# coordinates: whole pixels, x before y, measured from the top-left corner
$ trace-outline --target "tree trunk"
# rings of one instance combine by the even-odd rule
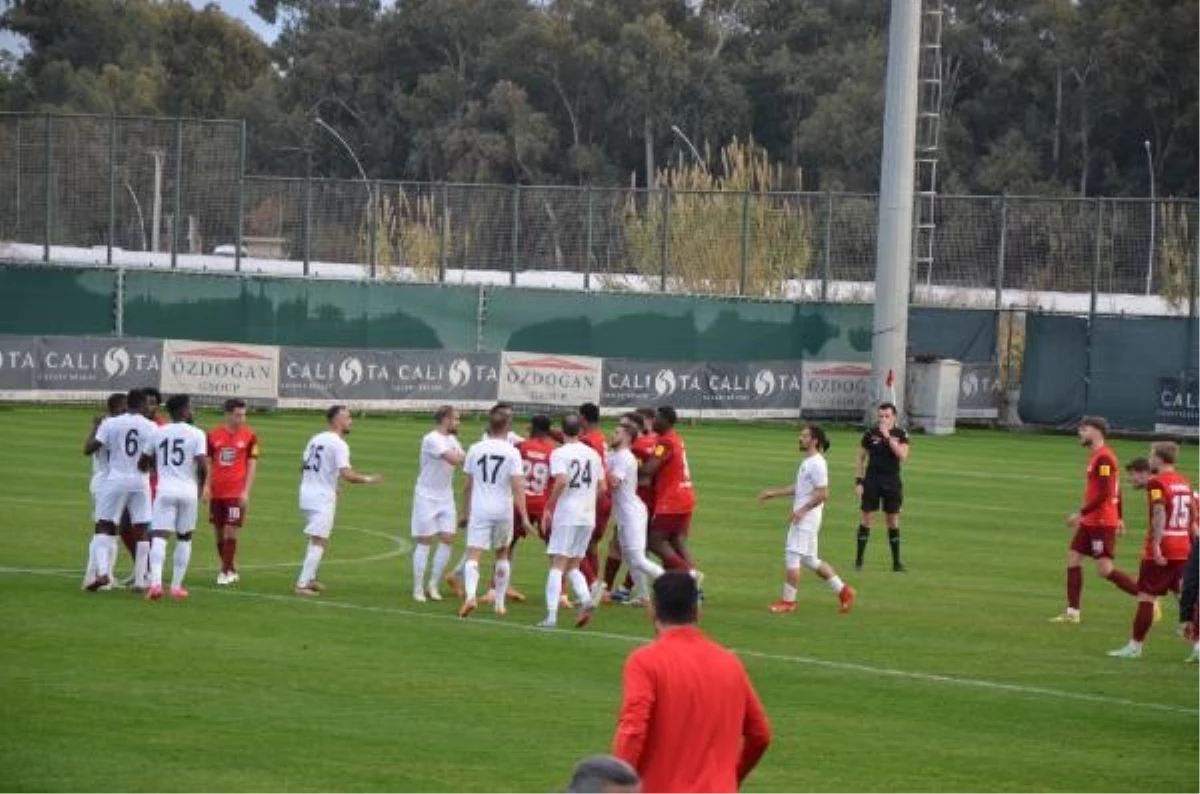
[[[1060,175],[1061,143],[1061,132],[1063,109],[1063,72],[1061,64],[1056,64],[1055,77],[1055,108],[1052,150],[1053,174],[1056,180]]]

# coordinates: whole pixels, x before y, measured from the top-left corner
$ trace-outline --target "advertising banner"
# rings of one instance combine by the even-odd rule
[[[801,404],[804,415],[843,415],[860,416],[866,409],[871,399],[871,379],[872,373],[870,364],[858,362],[806,362],[803,366],[803,395]]]
[[[501,352],[501,369],[497,399],[514,403],[574,407],[586,402],[600,403],[601,399],[602,360],[598,358],[550,354],[511,352]]]
[[[161,387],[164,393],[185,393],[195,396],[219,398],[239,398],[261,402],[274,402],[277,397],[279,374],[279,347],[234,343],[201,342],[178,340],[164,340]]]
[[[603,367],[602,404],[607,411],[648,406],[671,405],[685,415],[702,412],[711,416],[797,416],[799,411],[802,386],[802,371],[799,361],[763,362],[721,362],[707,363],[605,359]]]
[[[35,391],[39,366],[37,352],[37,337],[27,336],[0,336],[0,391],[9,399],[20,399],[21,394]]]
[[[286,406],[301,401],[306,405],[325,404],[335,401],[351,401],[384,407],[391,401],[395,408],[407,407],[402,403],[413,402],[417,404],[448,403],[459,405],[493,403],[497,398],[500,363],[500,355],[493,353],[459,353],[443,351],[346,350],[342,349],[282,347],[280,351],[279,397]]]
[[[1000,369],[997,363],[985,362],[981,363],[963,362],[961,372],[957,416],[961,419],[998,419],[1002,391]]]
[[[1165,377],[1158,380],[1157,392],[1158,398],[1155,417],[1155,432],[1196,437],[1200,426],[1200,381],[1195,378]]]
[[[127,391],[135,387],[160,386],[162,343],[154,340],[55,336],[31,337],[11,336],[0,338],[0,395],[10,399],[31,398],[42,395],[70,399],[97,399],[115,391]]]

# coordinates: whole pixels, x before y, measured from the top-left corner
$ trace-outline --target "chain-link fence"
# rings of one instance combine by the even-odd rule
[[[0,114],[0,256],[10,259],[141,264],[242,270],[430,282],[474,280],[543,286],[629,288],[708,294],[842,300],[872,299],[877,239],[877,196],[839,193],[746,193],[547,186],[439,184],[327,179],[316,175],[277,177],[244,175],[245,131],[243,122],[55,115]],[[913,303],[980,306],[1007,305],[1004,291],[1153,296],[1196,310],[1197,200],[946,196],[936,199],[933,261],[913,266]]]

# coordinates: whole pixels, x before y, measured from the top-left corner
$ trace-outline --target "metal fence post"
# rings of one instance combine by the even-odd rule
[[[660,242],[661,250],[660,292],[666,292],[670,268],[669,264],[670,256],[670,236],[671,190],[670,186],[664,186],[662,189],[661,238]]]
[[[50,252],[52,232],[51,230],[53,218],[52,210],[53,198],[53,184],[52,173],[53,169],[52,138],[52,117],[48,112],[45,116],[45,134],[44,147],[46,159],[45,178],[44,188],[45,194],[43,261],[47,263],[50,261]]]
[[[374,281],[377,277],[377,247],[379,212],[379,202],[375,199],[379,194],[379,185],[377,180],[372,188],[372,183],[367,183],[369,216],[368,220],[369,270],[369,278]]]
[[[442,209],[440,220],[439,253],[439,283],[445,283],[447,274],[447,263],[450,226],[448,185],[443,182],[440,186]]]
[[[738,295],[742,296],[746,295],[750,248],[750,229],[749,216],[751,192],[748,185],[743,196],[741,226],[741,250],[738,289]]]
[[[1197,293],[1200,289],[1200,238],[1197,238],[1194,246],[1189,256],[1188,279],[1188,291],[1189,317],[1197,317]],[[1194,230],[1197,224],[1194,220],[1191,225]],[[1200,211],[1200,205],[1194,208]]]
[[[822,303],[828,302],[828,290],[831,277],[832,263],[833,224],[834,210],[834,195],[831,191],[827,193],[823,261],[820,299]]]
[[[183,137],[183,122],[182,117],[176,117],[176,136],[174,158],[174,173],[175,179],[174,204],[171,240],[171,254],[170,267],[174,270],[177,266],[177,262],[179,231],[182,219],[182,159]]]
[[[1103,199],[1097,198],[1095,202],[1096,223],[1094,247],[1094,258],[1091,281],[1091,287],[1087,328],[1084,393],[1084,410],[1090,410],[1090,405],[1093,353],[1093,344],[1094,328],[1097,310],[1099,281],[1103,254]]]
[[[584,291],[590,290],[591,263],[593,247],[594,223],[593,215],[594,211],[594,193],[590,184],[585,187],[586,195],[586,227],[585,242],[586,248],[584,260]]]
[[[239,148],[237,211],[237,220],[235,236],[235,272],[240,272],[242,267],[243,246],[244,242],[245,210],[245,191],[247,132],[246,123],[244,119],[240,125]]]
[[[312,187],[312,143],[310,139],[306,148],[306,170],[303,193],[304,197],[303,236],[304,243],[303,250],[303,275],[310,276],[312,225],[312,206],[313,202]]]
[[[517,272],[519,257],[520,194],[520,184],[513,184],[511,201],[512,209],[511,244],[510,261],[510,286],[517,286]]]
[[[109,202],[108,235],[106,255],[106,265],[111,267],[113,263],[113,249],[116,226],[116,184],[118,132],[117,119],[115,114],[110,117],[109,166]]]
[[[114,336],[119,337],[124,337],[124,311],[125,289],[125,269],[123,265],[118,265],[115,282],[114,305]]]
[[[1006,255],[1008,217],[1008,196],[1004,194],[1001,198],[1000,215],[1000,223],[997,265],[995,277],[995,295],[994,299],[996,309],[1000,309],[1003,304],[1003,290]]]

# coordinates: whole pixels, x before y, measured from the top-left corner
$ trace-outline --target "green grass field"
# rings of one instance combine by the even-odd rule
[[[304,545],[296,506],[297,468],[303,442],[322,425],[316,414],[253,416],[265,452],[241,548],[242,581],[236,590],[216,591],[212,531],[201,526],[190,575],[191,601],[147,603],[125,592],[87,594],[78,590],[90,532],[89,463],[78,453],[91,414],[79,409],[0,407],[0,435],[8,444],[0,463],[0,704],[0,790],[421,790],[426,791],[561,790],[576,759],[611,745],[624,657],[652,633],[643,610],[610,606],[584,631],[535,632],[545,568],[539,542],[518,547],[513,582],[535,598],[499,622],[487,612],[461,622],[452,603],[417,605],[410,600],[409,513],[417,444],[427,424],[410,418],[359,417],[350,440],[356,469],[385,473],[384,486],[348,488],[341,501],[332,550],[321,570],[327,593],[317,601],[290,595]],[[713,424],[684,429],[700,500],[693,546],[707,577],[703,628],[741,653],[772,720],[776,738],[747,791],[918,790],[1197,791],[1197,667],[1182,664],[1189,648],[1174,636],[1173,603],[1138,661],[1110,660],[1104,653],[1127,641],[1133,602],[1086,568],[1082,626],[1049,624],[1064,602],[1065,515],[1078,505],[1086,456],[1072,438],[969,432],[946,438],[916,437],[906,477],[905,554],[910,573],[891,573],[885,533],[877,529],[864,572],[854,573],[853,433],[834,434],[830,462],[834,491],[822,534],[822,554],[860,591],[852,615],[838,616],[834,597],[811,576],[802,583],[799,611],[778,617],[764,608],[779,595],[787,503],[756,504],[758,488],[791,482],[797,461],[794,428]],[[1135,572],[1144,522],[1141,494],[1131,495],[1133,532],[1119,546],[1118,565]],[[1126,459],[1147,445],[1122,442],[1117,451]],[[1197,471],[1196,448],[1188,447],[1182,469]],[[477,439],[480,426],[469,424],[462,438]]]

